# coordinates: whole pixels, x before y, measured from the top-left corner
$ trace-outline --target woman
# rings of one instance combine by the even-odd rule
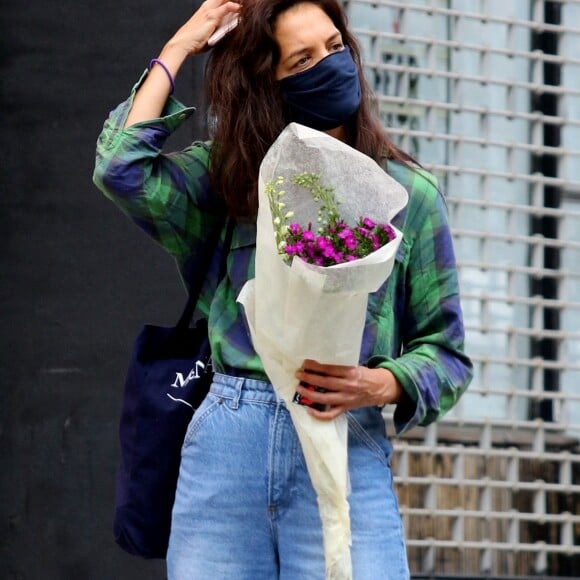
[[[190,278],[205,240],[230,216],[236,223],[229,253],[227,274],[218,282],[212,269],[197,307],[208,318],[215,377],[211,391],[192,419],[184,444],[167,561],[169,579],[321,579],[326,576],[318,505],[285,403],[277,399],[249,338],[236,294],[253,274],[258,165],[287,122],[295,121],[326,132],[376,160],[409,191],[409,204],[394,222],[405,234],[394,269],[384,286],[370,296],[359,367],[334,366],[308,360],[296,374],[297,391],[325,409],[308,411],[323,422],[347,412],[349,425],[349,464],[353,575],[356,580],[404,579],[409,577],[402,527],[390,469],[391,448],[380,411],[385,404],[396,405],[394,420],[397,433],[434,421],[454,405],[471,379],[471,365],[463,350],[464,335],[454,255],[444,202],[430,176],[390,142],[371,110],[371,95],[363,76],[359,49],[337,0],[244,0],[243,4],[221,0],[207,0],[169,41],[130,95],[109,117],[98,142],[95,184],[174,256],[186,282]],[[187,58],[208,50],[208,40],[226,15],[239,15],[239,24],[210,51],[206,79],[208,100],[214,124],[212,143],[194,143],[186,150],[167,155],[160,152],[165,140],[191,112],[170,97],[175,76]],[[311,392],[298,382],[321,387],[327,392]]]

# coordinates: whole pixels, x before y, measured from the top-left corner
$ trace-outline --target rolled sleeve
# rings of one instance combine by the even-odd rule
[[[101,133],[97,141],[96,158],[93,180],[97,187],[143,230],[160,244],[180,262],[188,258],[198,242],[205,239],[221,220],[224,209],[223,203],[210,187],[207,171],[210,151],[210,143],[195,142],[185,150],[164,154],[163,149],[167,139],[193,112],[194,108],[188,108],[172,97],[168,99],[161,117],[123,128],[132,105],[135,94],[146,76],[146,71],[133,88],[128,99],[114,109],[105,122]]]
[[[426,179],[419,174],[414,179],[415,191],[405,220],[404,231],[411,249],[406,275],[408,283],[406,312],[402,324],[402,349],[399,357],[375,355],[369,362],[369,366],[389,369],[402,385],[406,396],[395,408],[394,419],[397,434],[402,434],[416,425],[427,425],[441,417],[454,406],[469,384],[472,376],[472,365],[464,350],[464,330],[455,258],[445,203],[433,180]]]

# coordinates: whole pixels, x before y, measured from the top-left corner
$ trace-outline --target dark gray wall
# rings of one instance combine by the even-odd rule
[[[191,12],[195,2],[135,0],[106,0],[96,3],[80,0],[16,2],[3,0],[0,9],[0,231],[2,235],[0,294],[0,579],[149,579],[165,577],[162,562],[145,562],[124,554],[113,542],[111,528],[115,470],[118,457],[117,424],[125,368],[132,340],[143,322],[172,323],[179,313],[185,296],[171,260],[141,233],[91,184],[94,144],[107,113],[128,94],[130,87],[163,43]],[[179,79],[178,96],[193,104],[191,67]],[[175,142],[176,147],[189,140],[194,129],[192,122]]]

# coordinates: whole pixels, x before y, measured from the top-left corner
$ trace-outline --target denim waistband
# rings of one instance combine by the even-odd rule
[[[223,374],[216,372],[213,377],[213,382],[211,386],[210,392],[216,395],[236,401],[243,400],[250,400],[255,402],[272,403],[282,403],[281,399],[275,391],[271,383],[266,381]]]
[[[234,409],[238,408],[240,401],[267,404],[274,404],[286,410],[286,404],[276,392],[270,382],[261,380],[230,375],[215,372],[210,390],[211,394],[230,400],[229,406]],[[381,408],[376,406],[363,407],[348,411],[346,416],[354,416],[361,425],[371,428],[378,426],[383,433],[385,429]]]

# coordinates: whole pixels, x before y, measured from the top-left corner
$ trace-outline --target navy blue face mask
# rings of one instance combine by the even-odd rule
[[[289,106],[290,120],[307,126],[314,129],[324,131],[344,125],[357,110],[360,104],[361,92],[358,70],[349,49],[346,47],[340,51],[327,56],[311,68],[280,80],[280,85],[284,102]]]

